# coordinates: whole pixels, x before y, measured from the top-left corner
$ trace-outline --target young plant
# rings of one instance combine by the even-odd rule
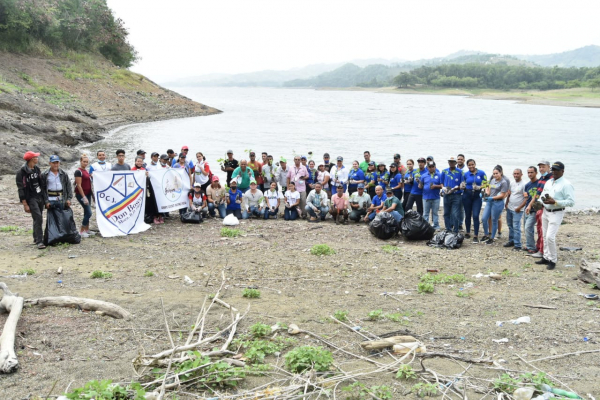
[[[17,272],[18,275],[34,275],[36,273],[34,269],[30,268],[26,268],[28,269],[22,269]]]
[[[433,283],[425,282],[420,282],[418,285],[418,293],[422,294],[423,293],[433,293],[435,289],[434,285]]]
[[[382,248],[383,251],[389,254],[400,252],[400,250],[397,246],[389,245],[384,245]]]
[[[377,309],[379,310],[374,310],[368,313],[367,318],[368,316],[369,320],[374,321],[378,320],[383,317],[383,313],[381,309]]]
[[[254,337],[259,338],[269,335],[271,332],[271,327],[268,325],[260,323],[256,323],[250,327],[250,331]]]
[[[498,391],[512,394],[518,387],[522,382],[518,379],[512,378],[509,374],[505,373],[498,378],[493,381],[494,388]]]
[[[92,272],[91,277],[93,279],[107,279],[112,277],[112,273],[108,272],[104,272],[99,270],[96,270]]]
[[[346,397],[347,400],[363,400],[375,398],[375,399],[388,400],[392,399],[392,391],[390,387],[384,385],[380,386],[374,386],[368,387],[360,382],[355,382],[343,388],[342,387],[342,391],[347,392]]]
[[[348,319],[347,317],[349,312],[344,310],[337,310],[336,312],[335,310],[334,316],[336,319],[342,322],[344,322],[348,321]]]
[[[333,249],[329,246],[325,244],[318,244],[320,245],[315,245],[311,248],[310,253],[313,255],[331,255],[335,254],[335,250]]]
[[[413,366],[411,366],[407,364],[402,364],[399,368],[396,374],[396,378],[399,379],[416,379],[416,374],[412,367]]]
[[[248,298],[260,298],[261,293],[260,292],[259,290],[255,289],[248,289],[248,288],[243,290],[242,296]]]
[[[437,389],[436,385],[431,383],[417,383],[419,384],[415,384],[412,388],[412,391],[419,397],[431,396],[435,396],[436,395],[438,390]]]
[[[457,297],[464,298],[469,298],[471,294],[466,292],[462,291],[459,290],[456,294]]]
[[[243,233],[238,229],[223,227],[220,233],[221,237],[228,237],[232,238],[240,236]]]
[[[83,388],[77,388],[66,394],[67,399],[71,400],[88,399],[101,399],[112,400],[125,399],[144,400],[146,392],[139,383],[133,383],[130,385],[123,387],[116,383],[113,384],[111,380],[103,380],[99,381],[93,380],[86,383]]]
[[[313,369],[318,372],[323,372],[329,369],[333,362],[332,353],[320,347],[306,346],[301,346],[289,351],[284,357],[286,366],[292,373],[300,373],[306,370]]]
[[[151,271],[147,271],[144,273],[144,277],[153,277],[154,275],[155,274]]]

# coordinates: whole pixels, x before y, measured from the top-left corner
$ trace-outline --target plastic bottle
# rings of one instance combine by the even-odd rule
[[[532,397],[534,393],[534,389],[532,388],[518,388],[513,394],[514,399],[517,400],[530,400]]]

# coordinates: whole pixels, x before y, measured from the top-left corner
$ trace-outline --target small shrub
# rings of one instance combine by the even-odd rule
[[[435,384],[429,383],[417,383],[419,384],[415,384],[412,388],[412,391],[419,397],[431,396],[435,396],[437,393],[437,388]]]
[[[346,400],[355,400],[372,399],[372,398],[384,400],[388,400],[392,399],[392,391],[390,387],[384,385],[380,386],[374,386],[368,387],[360,382],[355,382],[341,389],[343,392],[347,392],[346,395]]]
[[[420,282],[418,285],[418,293],[433,293],[435,288],[433,283],[425,282]]]
[[[462,283],[466,282],[466,277],[462,274],[447,275],[445,274],[434,274],[426,273],[420,277],[420,281],[424,283],[441,284]]]
[[[331,255],[335,254],[335,250],[333,249],[329,246],[325,244],[318,244],[320,245],[315,245],[311,248],[310,253],[313,255]]]
[[[99,381],[93,380],[86,383],[83,388],[77,388],[66,394],[66,397],[71,400],[88,399],[96,399],[117,400],[124,399],[145,400],[144,396],[146,393],[139,383],[133,383],[125,387],[123,387],[116,383],[113,384],[111,380],[103,380]]]
[[[29,268],[27,269],[22,269],[17,272],[18,275],[34,275],[36,273],[34,269]]]
[[[256,323],[250,327],[250,331],[254,337],[260,338],[269,335],[271,332],[271,327],[268,325],[260,323]]]
[[[242,296],[248,298],[260,298],[260,291],[256,289],[248,289],[248,288],[243,290]]]
[[[7,226],[0,226],[0,232],[16,232],[22,229],[16,226],[9,225]]]
[[[93,279],[107,279],[112,277],[112,273],[108,272],[104,272],[99,270],[96,270],[92,272],[91,277]]]
[[[287,368],[294,373],[300,373],[306,370],[313,369],[318,372],[323,372],[329,369],[333,362],[332,353],[320,347],[306,346],[301,346],[292,350],[285,355],[285,363]]]
[[[374,321],[380,319],[383,315],[383,313],[381,309],[377,310],[374,310],[368,313],[367,317],[371,320]]]
[[[389,245],[384,245],[382,248],[383,251],[389,254],[400,252],[400,250],[397,246]]]
[[[155,274],[151,271],[147,271],[144,273],[144,277],[153,277],[154,275]]]
[[[498,378],[493,381],[494,388],[498,391],[504,392],[512,394],[518,387],[521,383],[519,379],[512,378],[509,374],[505,373]]]
[[[337,310],[336,312],[335,310],[334,316],[336,319],[343,322],[348,321],[347,315],[348,317],[349,312],[344,310]]]
[[[220,233],[221,237],[229,237],[231,238],[240,236],[243,233],[238,229],[223,227]]]
[[[411,366],[407,364],[402,364],[399,368],[396,374],[396,378],[399,379],[416,379],[416,374],[412,367],[413,366]]]
[[[466,292],[462,291],[459,290],[456,294],[457,297],[464,298],[469,298],[471,294]]]

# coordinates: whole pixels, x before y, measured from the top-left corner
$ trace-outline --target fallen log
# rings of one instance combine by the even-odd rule
[[[23,309],[24,299],[16,294],[13,294],[4,283],[0,282],[0,287],[3,291],[3,296],[0,302],[0,313],[8,312],[9,315],[5,323],[2,335],[0,337],[0,373],[10,373],[18,369],[19,364],[15,352],[15,340],[17,324]]]
[[[366,350],[375,350],[393,347],[396,344],[404,343],[409,342],[415,342],[417,341],[414,337],[410,336],[395,336],[379,340],[368,341],[360,343],[361,347]]]
[[[116,319],[122,319],[129,320],[131,317],[131,313],[119,306],[105,301],[67,296],[61,296],[57,297],[46,297],[35,299],[28,299],[24,302],[29,305],[38,305],[44,307],[48,306],[65,307],[72,307],[84,310],[97,311],[110,316]]]

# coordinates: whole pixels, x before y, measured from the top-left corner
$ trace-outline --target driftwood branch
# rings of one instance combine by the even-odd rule
[[[557,307],[551,306],[542,305],[538,305],[524,304],[523,306],[530,308],[545,309],[557,309]]]
[[[60,296],[58,297],[46,297],[35,299],[27,299],[25,304],[38,305],[44,307],[48,306],[65,307],[71,307],[78,308],[85,310],[97,311],[117,319],[131,319],[131,313],[119,306],[105,301],[67,296]]]
[[[489,359],[473,359],[460,356],[456,355],[436,352],[432,352],[428,353],[420,353],[416,356],[422,359],[431,358],[441,357],[439,358],[447,358],[459,361],[476,364],[482,364],[493,365],[493,360]]]
[[[360,343],[361,347],[366,350],[375,350],[393,347],[396,344],[404,343],[409,342],[415,342],[418,340],[411,336],[394,336],[385,339],[369,341]]]
[[[0,302],[0,312],[8,312],[9,315],[5,323],[2,335],[0,337],[0,373],[10,373],[14,371],[18,368],[18,360],[15,353],[15,340],[17,324],[23,309],[24,299],[16,294],[13,294],[4,283],[0,282],[0,288],[3,292],[3,296]]]

